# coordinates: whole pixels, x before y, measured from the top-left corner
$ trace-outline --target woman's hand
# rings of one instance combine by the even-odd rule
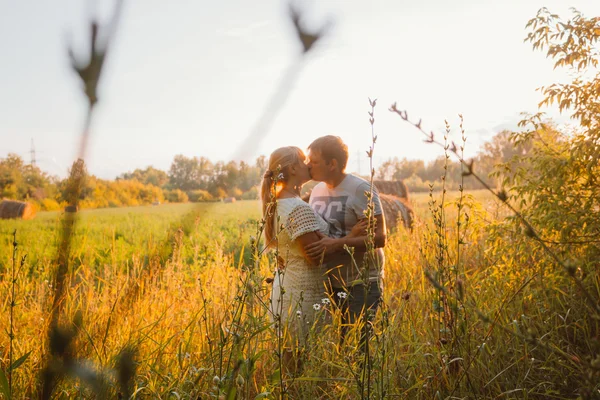
[[[306,254],[309,258],[318,263],[326,256],[339,250],[342,248],[342,243],[340,239],[331,238],[327,236],[320,234],[320,239],[317,241],[306,245],[304,248]]]
[[[356,225],[355,224],[351,231],[347,236],[348,237],[355,237],[366,236],[367,234],[368,221],[367,219],[363,219],[359,221],[358,221]]]

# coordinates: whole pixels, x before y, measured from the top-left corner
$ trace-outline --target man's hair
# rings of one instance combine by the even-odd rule
[[[328,135],[315,139],[308,147],[308,149],[314,151],[318,151],[326,162],[330,163],[333,159],[337,160],[341,172],[344,172],[346,167],[349,155],[347,146],[339,136]]]

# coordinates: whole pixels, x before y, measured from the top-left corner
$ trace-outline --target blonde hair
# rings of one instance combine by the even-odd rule
[[[286,181],[287,172],[289,167],[297,164],[305,159],[305,155],[300,148],[293,146],[277,148],[270,156],[268,166],[263,177],[261,189],[262,212],[265,223],[265,227],[264,231],[267,248],[275,246],[277,242],[275,225],[276,217],[276,201],[277,195],[282,186],[282,182]]]

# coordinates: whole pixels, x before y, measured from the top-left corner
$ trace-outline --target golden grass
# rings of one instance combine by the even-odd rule
[[[217,398],[229,394],[239,398],[253,398],[261,393],[267,398],[278,398],[284,390],[288,398],[364,398],[368,381],[371,398],[429,398],[454,396],[460,398],[505,396],[509,393],[529,393],[530,398],[542,398],[553,390],[567,394],[558,377],[568,371],[573,378],[582,368],[481,321],[474,310],[481,310],[498,324],[518,330],[534,329],[561,344],[561,328],[547,323],[558,319],[547,301],[540,297],[541,283],[534,279],[524,291],[518,287],[534,274],[523,267],[490,257],[485,245],[485,227],[497,213],[495,203],[486,195],[475,193],[466,208],[471,223],[461,230],[460,279],[464,280],[465,302],[454,302],[448,297],[448,310],[433,305],[441,295],[430,283],[425,272],[435,270],[435,231],[425,205],[428,197],[412,196],[417,217],[413,233],[401,230],[390,237],[386,251],[385,302],[376,319],[372,344],[372,369],[369,379],[358,379],[364,364],[352,332],[347,340],[340,344],[336,320],[321,331],[312,331],[298,377],[279,370],[278,343],[266,306],[271,286],[266,281],[275,265],[265,256],[254,269],[240,246],[249,247],[252,229],[246,229],[241,237],[228,230],[228,226],[252,225],[259,208],[255,201],[218,206],[185,230],[172,244],[173,254],[166,262],[146,257],[145,251],[120,251],[116,235],[96,236],[92,229],[107,217],[121,233],[136,209],[117,210],[118,218],[108,212],[99,212],[85,222],[77,240],[81,247],[80,262],[72,273],[63,324],[76,327],[75,351],[77,358],[93,364],[95,370],[106,373],[116,394],[116,385],[110,375],[119,354],[130,345],[137,349],[136,398]],[[37,394],[38,376],[45,348],[52,286],[45,280],[52,265],[43,265],[40,271],[24,271],[17,279],[18,304],[15,310],[15,354],[32,353],[26,362],[14,372],[15,393],[24,397]],[[455,197],[452,193],[446,207],[448,212],[446,237],[448,260],[456,260]],[[77,379],[67,379],[59,385],[65,397],[93,397]],[[10,284],[6,272],[0,281],[1,316],[7,315]],[[5,334],[0,340],[1,365],[6,368],[8,341]],[[243,207],[225,222],[224,207]],[[146,228],[142,241],[161,234]],[[544,286],[556,295],[562,286]],[[449,326],[444,313],[450,313],[453,326]],[[42,239],[52,243],[51,233]],[[27,250],[27,243],[21,241],[21,248]],[[123,240],[134,240],[126,234]]]

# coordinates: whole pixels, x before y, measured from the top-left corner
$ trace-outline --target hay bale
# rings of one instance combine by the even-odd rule
[[[390,181],[377,180],[372,181],[380,194],[392,195],[402,199],[409,200],[409,195],[407,187],[403,181]]]
[[[380,194],[380,199],[382,206],[387,230],[390,231],[397,227],[400,222],[406,229],[412,229],[414,216],[414,213],[407,200],[399,197],[387,194]]]
[[[223,201],[225,203],[232,203],[236,202],[236,198],[234,197],[226,197],[228,198],[224,198]]]
[[[0,203],[0,219],[22,219],[26,220],[33,219],[36,212],[34,208],[30,203],[12,200],[3,199]]]

